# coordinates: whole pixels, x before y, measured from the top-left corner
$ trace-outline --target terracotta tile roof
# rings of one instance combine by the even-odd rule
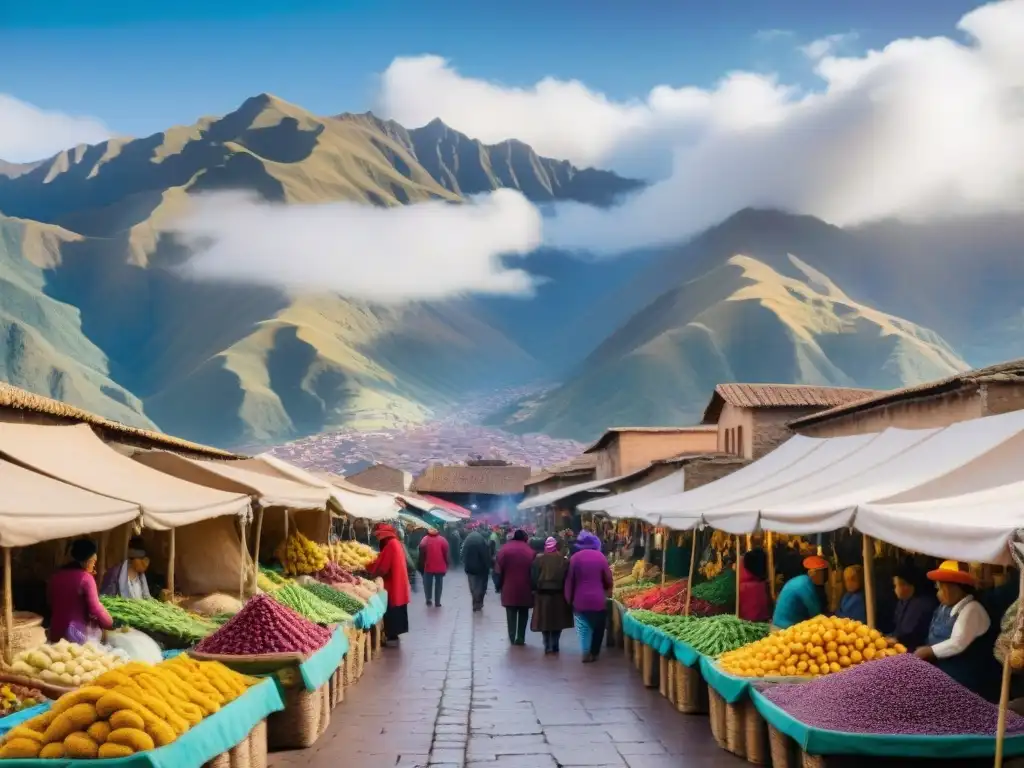
[[[525,482],[530,478],[531,468],[523,466],[489,466],[429,465],[421,475],[414,480],[412,490],[416,492],[435,494],[440,493],[469,493],[499,495],[514,495],[523,493]]]
[[[726,403],[743,408],[791,408],[808,407],[829,408],[846,404],[879,394],[879,390],[860,388],[779,384],[740,383],[727,383],[717,385],[703,416],[703,424],[716,424],[723,408]]]
[[[6,409],[50,416],[55,423],[87,423],[99,430],[103,438],[109,441],[123,440],[148,447],[158,447],[174,451],[181,451],[220,458],[241,458],[236,455],[223,450],[174,437],[163,433],[132,427],[48,397],[38,395],[0,381],[0,410]]]
[[[395,493],[408,491],[412,478],[410,474],[399,469],[381,464],[376,464],[366,469],[351,475],[346,476],[346,481],[367,489]]]
[[[1019,359],[972,370],[918,385],[875,393],[872,397],[841,405],[791,421],[789,425],[797,428],[900,401],[940,394],[966,388],[974,388],[986,383],[1003,382],[1024,382],[1024,359]]]
[[[602,448],[616,436],[623,433],[652,433],[675,434],[711,432],[716,430],[716,426],[698,425],[670,427],[611,427],[596,441],[584,450],[583,454],[589,454]]]

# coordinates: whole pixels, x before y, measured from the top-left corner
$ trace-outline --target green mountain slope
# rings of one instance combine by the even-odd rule
[[[4,258],[13,266],[0,297],[0,318],[11,326],[2,375],[14,383],[126,421],[141,419],[183,436],[223,445],[271,442],[342,426],[376,427],[429,418],[432,407],[450,405],[468,389],[527,381],[544,374],[543,366],[466,301],[388,308],[337,297],[294,297],[266,288],[183,281],[172,268],[188,256],[160,230],[185,207],[191,194],[218,189],[247,189],[275,202],[308,203],[344,200],[379,206],[412,204],[433,199],[459,201],[463,195],[505,187],[517,188],[535,200],[570,199],[608,201],[637,184],[610,173],[578,170],[566,163],[537,157],[527,146],[510,143],[488,148],[435,124],[413,132],[370,115],[317,116],[268,94],[247,99],[235,112],[139,139],[112,139],[97,145],[74,147],[42,162],[0,173],[0,212],[21,218],[50,238],[42,263],[24,237],[6,236]],[[456,162],[452,153],[476,145],[478,163]]]
[[[553,436],[588,440],[609,424],[652,425],[695,423],[704,409],[709,392],[721,381],[778,382],[890,388],[941,377],[969,366],[934,332],[852,300],[827,276],[791,255],[774,263],[738,255],[667,292],[632,317],[591,354],[566,383],[538,401],[523,404],[518,411],[506,415],[506,424],[519,431],[543,431]]]

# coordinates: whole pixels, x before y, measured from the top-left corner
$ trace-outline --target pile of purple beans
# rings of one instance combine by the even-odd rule
[[[763,690],[765,697],[804,724],[819,729],[851,733],[946,736],[953,735],[996,735],[998,708],[961,685],[933,665],[910,654],[901,654],[855,666],[840,673],[800,684],[781,684]],[[1007,718],[1007,734],[1024,734],[1024,718],[1009,711]]]

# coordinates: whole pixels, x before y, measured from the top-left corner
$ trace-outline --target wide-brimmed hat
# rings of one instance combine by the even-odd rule
[[[943,583],[950,583],[973,587],[976,583],[975,579],[971,573],[961,569],[958,561],[949,560],[942,563],[938,568],[927,573],[927,577],[932,581]]]
[[[828,562],[822,557],[818,555],[812,555],[805,558],[802,562],[804,569],[809,571],[827,569],[828,567]]]

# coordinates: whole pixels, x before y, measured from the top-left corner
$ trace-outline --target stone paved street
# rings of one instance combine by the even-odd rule
[[[528,633],[527,647],[509,647],[503,611],[495,594],[488,593],[483,614],[473,614],[464,575],[455,571],[445,579],[444,607],[426,609],[421,592],[414,594],[410,612],[411,630],[398,648],[387,648],[333,714],[329,731],[310,749],[270,755],[270,768],[356,766],[360,768],[551,768],[558,766],[608,766],[618,768],[723,768],[747,765],[715,746],[706,717],[679,715],[657,691],[646,690],[619,650],[608,650],[595,665],[583,665],[574,631],[563,632],[560,657],[545,657],[539,633]]]

